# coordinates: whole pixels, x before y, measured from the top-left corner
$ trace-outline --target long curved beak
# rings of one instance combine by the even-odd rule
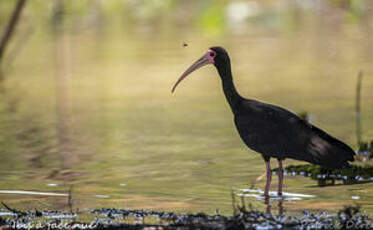
[[[213,59],[210,58],[210,53],[208,52],[204,55],[190,66],[179,78],[174,85],[171,92],[173,93],[180,82],[191,73],[203,66],[204,66],[211,63],[212,64],[214,63]]]

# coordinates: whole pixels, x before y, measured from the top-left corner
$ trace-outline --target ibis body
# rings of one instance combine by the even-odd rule
[[[234,116],[234,123],[241,138],[246,145],[251,149],[261,154],[266,164],[267,174],[267,180],[264,194],[268,197],[271,180],[270,158],[274,158],[278,159],[279,165],[279,181],[278,194],[282,196],[283,173],[282,160],[289,158],[308,162],[330,168],[342,168],[349,167],[348,161],[353,161],[355,152],[349,146],[320,129],[287,110],[278,106],[265,103],[256,100],[246,99],[241,96],[237,91],[234,85],[232,76],[230,59],[228,53],[221,47],[212,47],[206,53],[184,72],[175,84],[172,90],[173,93],[178,84],[188,75],[195,70],[207,64],[213,64],[216,68],[221,78],[223,91]]]

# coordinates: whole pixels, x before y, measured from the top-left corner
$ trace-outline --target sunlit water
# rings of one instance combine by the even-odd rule
[[[26,38],[15,37],[14,43],[21,46],[13,61],[5,62],[1,84],[0,119],[0,191],[0,200],[18,209],[68,209],[67,194],[72,191],[73,208],[100,208],[104,207],[153,209],[186,212],[232,213],[232,190],[249,189],[252,182],[265,171],[264,163],[260,155],[250,150],[243,144],[235,130],[232,114],[223,96],[219,78],[213,66],[205,67],[192,75],[181,84],[172,96],[170,90],[179,75],[211,46],[220,45],[227,49],[231,57],[235,83],[242,95],[285,107],[295,112],[309,111],[313,123],[356,148],[354,108],[355,88],[358,70],[363,70],[362,105],[363,139],[373,139],[373,66],[372,34],[373,28],[372,4],[365,1],[367,7],[364,14],[356,16],[351,9],[325,4],[325,6],[299,5],[294,1],[262,5],[254,2],[240,15],[229,15],[237,6],[223,3],[213,6],[208,4],[184,3],[154,9],[156,13],[122,14],[130,9],[139,12],[135,5],[128,4],[121,8],[103,4],[103,13],[92,20],[90,11],[68,19],[64,34],[55,36],[49,21],[34,26],[31,19],[37,20],[38,5],[31,5],[25,13],[29,19],[20,25],[18,33]],[[285,212],[296,213],[302,210],[337,210],[346,205],[356,203],[362,204],[363,210],[373,213],[373,183],[319,187],[316,182],[301,176],[286,176],[284,192],[309,196],[284,201]],[[243,197],[256,208],[263,210],[265,205],[256,192]],[[271,190],[276,191],[278,181],[275,175]],[[263,189],[265,180],[261,180],[254,189]],[[215,12],[226,16],[213,20]],[[301,163],[287,159],[284,165]],[[30,37],[26,37],[29,26],[33,28]],[[188,14],[182,15],[185,9],[189,9]],[[271,166],[277,167],[275,160]]]

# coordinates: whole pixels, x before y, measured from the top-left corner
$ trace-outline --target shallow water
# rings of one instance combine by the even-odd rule
[[[15,58],[3,65],[3,80],[0,85],[0,190],[67,194],[72,187],[73,208],[100,208],[104,207],[153,209],[188,212],[203,211],[211,213],[231,213],[231,189],[248,189],[253,181],[265,171],[264,163],[260,155],[246,148],[235,131],[232,115],[222,93],[219,77],[212,66],[206,67],[193,74],[181,84],[173,95],[169,92],[178,76],[210,46],[221,45],[230,53],[236,86],[242,95],[285,107],[295,112],[307,111],[311,116],[311,122],[356,148],[354,108],[355,88],[358,70],[363,70],[362,105],[363,139],[373,140],[373,73],[372,60],[373,4],[369,1],[361,1],[363,6],[343,6],[331,2],[300,5],[300,1],[269,1],[264,4],[246,5],[247,9],[256,9],[241,19],[229,13],[235,6],[223,1],[219,4],[187,3],[142,4],[97,1],[98,5],[83,11],[75,10],[66,16],[64,32],[58,33],[51,29],[50,12],[40,14],[42,6],[36,2],[29,4],[24,13],[27,19],[21,23],[13,43]],[[373,183],[319,187],[316,182],[301,176],[286,176],[284,190],[289,193],[308,194],[316,197],[283,202],[286,212],[296,213],[302,210],[337,210],[347,204],[360,203],[368,213],[373,213]],[[68,209],[66,197],[14,193],[0,193],[0,200],[18,209]],[[255,198],[245,198],[256,208],[265,209],[264,202]],[[261,180],[254,189],[263,189],[265,180]],[[272,191],[277,188],[277,179],[274,175]],[[6,12],[7,3],[0,3],[2,12]],[[284,165],[301,163],[287,159]],[[223,14],[224,18],[214,17],[216,13]],[[71,8],[87,7],[72,4]],[[356,7],[362,11],[356,14]]]

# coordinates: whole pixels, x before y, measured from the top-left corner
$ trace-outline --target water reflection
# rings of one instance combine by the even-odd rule
[[[53,177],[59,176],[58,173],[69,169],[76,161],[76,157],[71,141],[71,106],[72,100],[70,96],[70,89],[69,85],[71,80],[71,66],[70,62],[71,54],[71,48],[68,36],[67,37],[64,31],[65,11],[66,10],[63,1],[54,1],[53,14],[51,23],[52,29],[52,35],[54,39],[55,65],[56,101],[56,120],[57,152],[60,156],[61,168],[49,177],[53,178]],[[62,177],[63,179],[68,181],[73,180],[72,175],[69,177]]]
[[[276,191],[271,191],[269,192],[269,196],[265,196],[263,191],[259,189],[258,190],[252,189],[238,189],[234,190],[236,196],[241,198],[244,205],[245,201],[246,197],[249,204],[252,202],[251,198],[261,201],[264,203],[266,213],[271,214],[273,214],[272,211],[273,204],[277,204],[278,215],[282,215],[286,210],[284,206],[284,202],[293,202],[300,201],[304,199],[315,199],[316,197],[315,195],[301,194],[297,193],[293,193],[283,192],[283,196],[278,196]]]
[[[264,204],[266,205],[266,213],[268,214],[272,214],[272,210],[271,199],[268,197],[267,196],[264,200]],[[282,215],[284,214],[284,210],[283,203],[284,200],[281,199],[274,202],[277,202],[278,206],[277,209],[278,207],[278,215]]]

